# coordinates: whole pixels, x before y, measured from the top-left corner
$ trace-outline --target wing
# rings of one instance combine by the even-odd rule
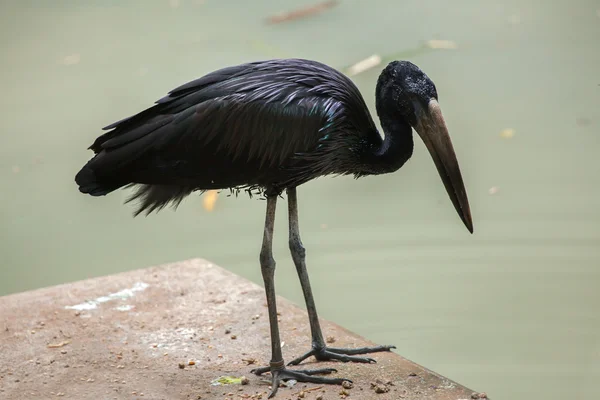
[[[294,154],[309,151],[319,144],[319,139],[329,131],[339,128],[344,107],[341,102],[305,93],[295,88],[293,94],[280,91],[268,99],[256,90],[245,92],[240,91],[204,99],[187,98],[182,110],[174,113],[162,114],[146,121],[139,125],[118,133],[100,144],[100,153],[105,161],[117,166],[133,161],[149,153],[160,154],[164,160],[184,160],[202,157],[208,151],[219,155],[227,160],[258,164],[261,169],[282,165]],[[201,97],[205,93],[199,92],[189,96]],[[180,100],[172,104],[179,107]],[[298,94],[296,99],[289,98]]]
[[[363,99],[355,85],[344,75],[322,64],[311,61],[296,60],[275,60],[240,65],[219,70],[174,89],[150,108],[138,114],[107,126],[108,132],[98,138],[91,147],[97,155],[86,165],[88,172],[78,174],[81,191],[93,194],[104,194],[130,183],[191,185],[197,188],[228,187],[269,184],[268,179],[292,179],[281,171],[299,166],[303,157],[310,159],[317,149],[327,151],[354,139],[356,132],[376,131]]]

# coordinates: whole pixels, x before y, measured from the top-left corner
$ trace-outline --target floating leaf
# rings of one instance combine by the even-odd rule
[[[62,61],[62,64],[67,66],[79,64],[81,60],[81,56],[79,53],[75,53],[64,57]]]
[[[375,67],[381,63],[382,59],[379,55],[375,54],[369,57],[358,62],[347,68],[346,73],[349,76],[353,76],[361,73],[367,70]]]
[[[210,211],[209,212],[213,210],[217,199],[218,198],[218,194],[217,190],[209,190],[204,194],[203,199],[203,205],[205,209],[205,210]]]
[[[420,55],[424,54],[433,50],[433,49],[424,44],[417,47],[400,51],[395,53],[382,56],[380,63],[388,63],[395,60],[410,59]],[[347,74],[349,69],[355,66],[356,64],[348,65],[340,69],[344,70]],[[366,60],[360,61],[362,62]]]
[[[515,136],[515,130],[511,128],[505,128],[507,129],[503,129],[500,133],[500,136],[504,139],[509,139]]]

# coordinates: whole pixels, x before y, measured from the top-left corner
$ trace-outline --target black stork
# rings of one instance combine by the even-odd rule
[[[336,372],[329,368],[302,371],[285,368],[283,360],[278,326],[274,280],[275,262],[272,255],[272,239],[277,198],[285,189],[288,198],[289,220],[289,246],[305,297],[312,337],[312,350],[288,363],[295,366],[312,355],[319,361],[331,360],[371,363],[373,359],[356,355],[391,350],[394,346],[346,349],[326,346],[320,326],[305,263],[305,250],[300,239],[296,187],[320,176],[352,174],[357,177],[395,172],[404,165],[413,153],[412,127],[419,134],[431,155],[455,209],[469,231],[473,233],[473,225],[466,191],[453,147],[439,104],[435,85],[423,71],[409,61],[393,61],[382,70],[376,86],[376,108],[384,133],[382,139],[359,90],[347,76],[322,63],[301,59],[279,59],[244,64],[220,69],[174,89],[148,109],[106,127],[107,132],[97,138],[90,148],[96,155],[79,171],[75,179],[80,191],[95,196],[102,196],[124,186],[137,185],[137,191],[128,201],[136,199],[141,203],[135,213],[158,211],[169,204],[176,207],[189,193],[214,189],[248,190],[261,193],[266,199],[266,217],[260,260],[268,307],[272,352],[270,366],[252,370],[258,375],[271,371],[273,398],[281,381],[292,379],[305,382],[340,384],[347,379],[316,376]]]

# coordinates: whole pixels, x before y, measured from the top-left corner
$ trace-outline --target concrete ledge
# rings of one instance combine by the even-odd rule
[[[0,399],[57,398],[80,399],[266,399],[269,385],[250,373],[249,361],[256,360],[256,365],[266,365],[270,357],[269,330],[263,288],[204,260],[195,259],[187,261],[12,295],[0,298]],[[379,362],[373,365],[333,363],[319,363],[339,369],[337,375],[353,379],[354,387],[341,394],[341,386],[322,386],[299,383],[292,388],[281,388],[276,399],[297,399],[304,389],[304,399],[376,399],[413,399],[448,400],[469,399],[474,392],[393,353],[376,353],[371,356]],[[288,360],[308,350],[310,335],[306,312],[284,299],[279,298],[284,357]],[[335,337],[335,346],[364,346],[372,343],[328,321],[323,321],[324,334]],[[247,385],[211,385],[211,381],[223,375],[250,378]],[[370,383],[376,383],[387,392],[377,394]],[[315,366],[311,359],[305,364],[310,368]]]

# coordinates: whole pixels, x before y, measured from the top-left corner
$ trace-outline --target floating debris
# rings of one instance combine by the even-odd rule
[[[81,59],[81,55],[79,53],[75,53],[64,57],[62,61],[62,64],[66,66],[75,65],[80,63]]]
[[[20,167],[18,165],[14,165],[13,167],[12,165],[12,171],[15,175],[16,174],[20,172]]]
[[[338,0],[329,0],[309,6],[288,12],[284,12],[268,17],[267,20],[268,23],[278,23],[290,21],[298,19],[303,18],[317,14],[327,10],[333,7],[338,4]]]
[[[433,39],[426,42],[427,47],[434,49],[456,49],[458,48],[457,44],[453,41],[449,40],[441,40]]]
[[[488,191],[488,192],[490,195],[494,195],[498,193],[499,189],[498,187],[495,186],[491,187]]]
[[[395,60],[410,59],[420,55],[425,54],[434,50],[426,45],[427,44],[423,43],[416,47],[393,53],[393,54],[382,55],[380,63],[382,64],[386,64]],[[343,71],[347,74],[350,68],[354,67],[354,65],[348,65],[341,67],[338,68]]]
[[[375,54],[369,57],[358,62],[347,68],[346,73],[349,76],[353,76],[361,73],[373,68],[377,66],[382,63],[382,59],[379,55]]]
[[[507,129],[503,129],[500,133],[500,137],[505,139],[509,139],[515,136],[515,130],[511,128],[505,128]]]
[[[214,209],[218,195],[218,191],[216,190],[209,190],[204,194],[203,199],[203,205],[205,209],[206,210],[210,212]]]

